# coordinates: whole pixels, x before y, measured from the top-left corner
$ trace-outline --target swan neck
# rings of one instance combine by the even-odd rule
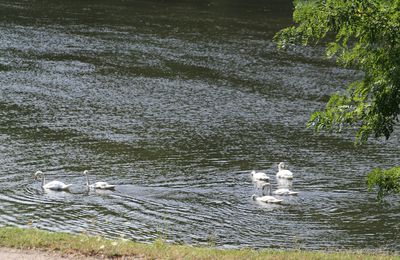
[[[46,174],[42,173],[41,183],[42,187],[45,185],[45,175]]]
[[[270,185],[266,185],[262,188],[266,190],[266,194],[269,195],[271,195],[271,186]]]
[[[86,176],[86,184],[89,188],[90,184],[89,178],[87,173],[85,174]]]

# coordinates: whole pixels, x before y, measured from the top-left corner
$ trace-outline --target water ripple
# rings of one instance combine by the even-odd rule
[[[389,197],[385,205],[376,204],[375,195],[366,191],[365,174],[375,167],[387,168],[397,163],[399,157],[398,130],[388,142],[372,141],[360,148],[354,146],[351,133],[316,135],[305,127],[310,113],[323,107],[329,95],[362,75],[355,70],[338,68],[332,61],[326,61],[320,48],[295,47],[284,53],[277,51],[271,39],[275,32],[291,23],[292,1],[230,1],[230,5],[217,0],[218,8],[194,5],[189,1],[166,3],[150,1],[117,2],[101,1],[96,4],[96,12],[87,12],[88,3],[53,1],[44,9],[39,5],[6,0],[0,3],[2,18],[0,22],[2,57],[0,61],[0,225],[32,226],[51,230],[126,238],[146,242],[162,237],[172,242],[196,244],[214,244],[220,247],[285,248],[327,249],[340,248],[400,250],[399,202],[397,197]],[[287,162],[295,177],[290,187],[300,194],[296,197],[284,197],[282,205],[259,204],[251,199],[251,194],[260,194],[260,190],[250,179],[250,170],[263,170],[270,176],[273,190],[282,185],[274,178],[280,161]],[[55,179],[73,184],[70,192],[44,192],[32,175],[37,169],[46,172],[50,181]],[[88,169],[92,181],[106,181],[116,185],[115,191],[87,191],[82,171]]]

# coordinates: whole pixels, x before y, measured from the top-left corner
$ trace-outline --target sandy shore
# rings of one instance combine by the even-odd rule
[[[97,258],[93,257],[88,257],[76,255],[64,255],[60,253],[56,252],[49,252],[37,250],[28,250],[8,248],[0,247],[0,259],[9,260],[86,260],[105,259],[100,257]]]

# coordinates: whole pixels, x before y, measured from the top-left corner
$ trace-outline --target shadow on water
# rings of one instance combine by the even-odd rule
[[[398,131],[389,142],[373,141],[361,147],[353,146],[352,133],[316,135],[304,127],[312,111],[323,108],[328,96],[361,75],[357,71],[339,68],[331,61],[326,61],[320,48],[295,48],[285,53],[277,51],[271,39],[278,30],[291,24],[292,1],[265,0],[237,1],[212,0],[208,1],[102,1],[1,1],[0,6],[0,55],[0,225],[32,226],[50,230],[128,238],[147,243],[162,235],[169,241],[178,243],[207,244],[211,241],[220,247],[285,248],[329,249],[336,248],[399,250],[399,205],[397,197],[390,197],[386,205],[376,205],[375,195],[366,191],[365,174],[374,167],[387,168],[399,163]],[[285,196],[283,205],[258,204],[251,199],[251,194],[260,194],[260,187],[254,186],[249,174],[252,169],[265,171],[270,177],[273,190],[283,186],[299,192],[299,196]],[[59,192],[44,193],[31,176],[37,169],[48,173],[49,180],[57,179],[74,185],[69,193]],[[105,181],[117,185],[115,191],[86,191],[83,170],[89,170],[94,181]],[[295,175],[293,183],[279,183],[275,176],[279,161],[286,161]]]

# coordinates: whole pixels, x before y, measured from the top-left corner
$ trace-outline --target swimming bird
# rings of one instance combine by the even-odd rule
[[[70,186],[72,186],[72,184],[66,184],[62,182],[55,180],[48,183],[45,183],[45,174],[41,171],[37,171],[34,175],[36,180],[37,178],[38,180],[38,176],[41,175],[41,184],[42,188],[46,190],[63,191],[68,191]]]
[[[264,196],[258,197],[254,194],[253,193],[252,198],[253,200],[266,203],[273,203],[278,204],[282,203],[283,200],[277,199],[275,197],[267,195],[268,196]]]
[[[282,203],[283,200],[278,199],[272,196],[271,195],[271,187],[269,183],[263,185],[263,192],[266,187],[267,189],[267,195],[259,197],[258,197],[254,194],[253,193],[252,198],[253,200],[268,203]]]
[[[293,179],[293,173],[290,171],[286,169],[286,166],[284,162],[280,162],[278,166],[278,171],[276,175],[277,178],[280,178]]]
[[[252,176],[253,181],[265,181],[267,182],[271,179],[265,174],[267,173],[261,172],[257,172],[253,170],[251,173],[251,178]]]
[[[107,182],[95,182],[94,184],[90,184],[89,178],[88,176],[88,172],[86,169],[83,173],[86,177],[86,185],[88,188],[97,189],[109,190],[113,190],[115,189],[115,185],[108,184]]]

